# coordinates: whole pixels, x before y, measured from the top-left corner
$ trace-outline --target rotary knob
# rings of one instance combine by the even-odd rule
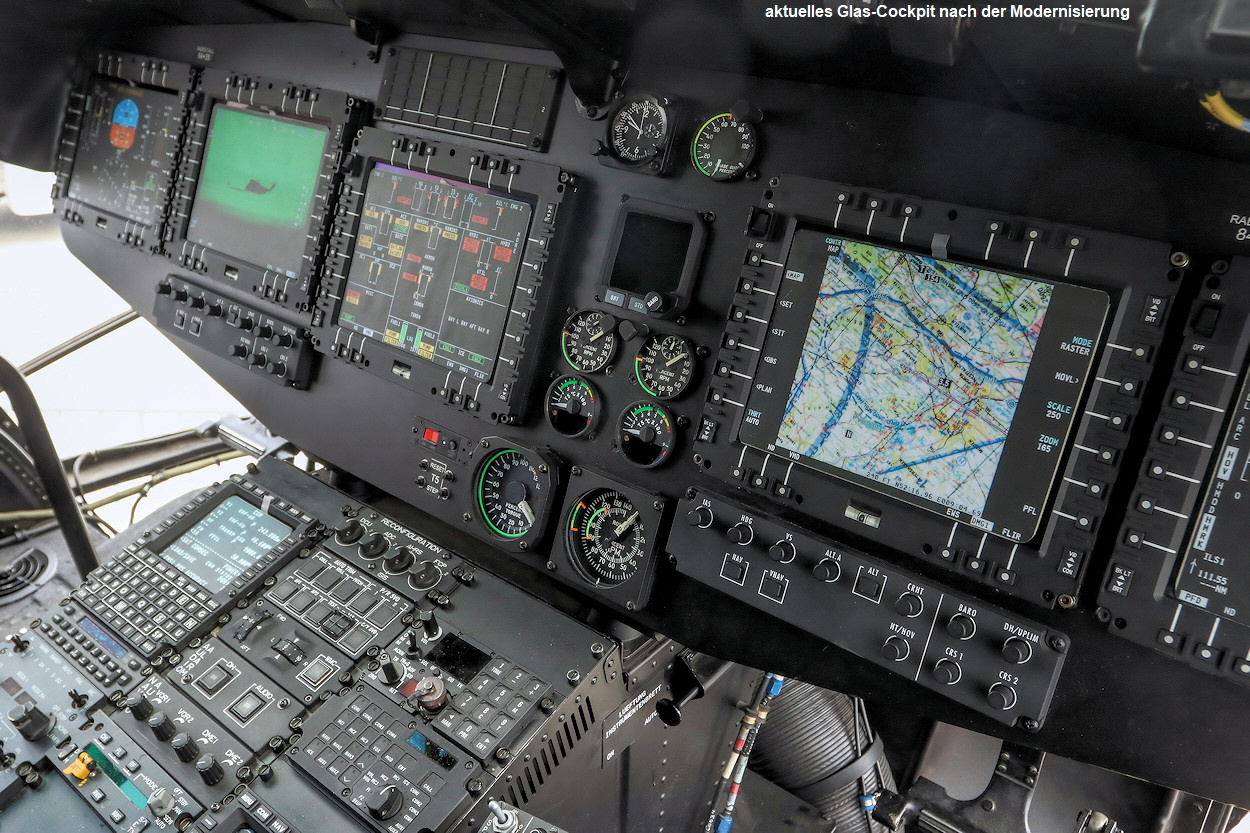
[[[362,541],[359,546],[360,554],[366,558],[377,558],[384,554],[389,548],[389,542],[382,533],[373,533]]]
[[[1001,682],[993,684],[989,689],[987,696],[987,701],[991,707],[1000,710],[1009,710],[1015,706],[1017,702],[1017,695],[1013,687]]]
[[[711,509],[706,506],[697,506],[689,511],[686,516],[688,523],[692,526],[703,529],[709,528],[712,524],[714,520],[714,515]]]
[[[821,581],[830,583],[837,581],[841,573],[840,563],[834,559],[826,558],[816,564],[813,569],[813,573],[814,577]]]
[[[730,542],[740,546],[744,546],[750,543],[754,537],[754,532],[752,526],[743,522],[739,522],[727,530],[726,535]]]
[[[199,755],[199,746],[186,732],[177,734],[171,741],[170,745],[174,750],[179,760],[185,763],[189,763],[195,760]]]
[[[7,714],[8,719],[23,737],[28,741],[34,742],[44,737],[52,728],[55,722],[55,717],[44,713],[36,706],[29,702],[24,704],[17,704]]]
[[[415,695],[420,705],[427,710],[433,712],[439,710],[446,704],[448,697],[446,682],[440,677],[424,677],[416,684]]]
[[[1014,664],[1023,664],[1029,661],[1032,655],[1032,645],[1027,641],[1017,637],[1010,637],[1005,642],[1001,650],[1002,655],[1005,660]]]
[[[900,614],[909,618],[917,617],[923,611],[923,601],[919,596],[911,592],[904,592],[896,601],[893,608]]]
[[[948,622],[946,628],[947,632],[952,636],[960,640],[968,640],[975,634],[976,628],[975,620],[964,614],[955,614]]]
[[[410,547],[406,546],[400,546],[393,555],[386,559],[384,566],[387,572],[393,574],[400,574],[406,572],[415,562],[415,557]]]
[[[780,563],[789,563],[794,560],[797,554],[797,549],[793,541],[787,539],[783,539],[778,541],[769,548],[768,553],[769,557],[773,560]]]
[[[274,330],[273,325],[266,323],[259,326],[256,331],[258,337],[265,339],[272,337]]]
[[[125,705],[129,708],[132,715],[136,720],[146,720],[154,711],[154,707],[144,694],[134,694],[125,701]]]
[[[220,782],[224,777],[224,770],[219,762],[210,754],[205,754],[196,761],[195,767],[205,784],[209,786],[213,786]]]
[[[157,711],[148,718],[147,722],[153,733],[160,742],[169,741],[177,732],[170,718],[163,712]]]
[[[339,526],[335,531],[335,538],[336,542],[342,545],[349,545],[354,543],[362,537],[365,528],[357,519],[349,519]]]
[[[389,686],[393,686],[401,680],[404,675],[404,667],[396,661],[392,660],[382,663],[379,669],[379,676],[384,683]]]
[[[381,787],[371,787],[367,790],[364,800],[365,806],[371,816],[380,821],[386,821],[397,815],[404,805],[404,798],[401,792],[393,785]]]
[[[935,680],[940,683],[946,685],[953,685],[961,679],[962,675],[962,667],[952,659],[942,658],[935,665],[932,672]]]
[[[229,356],[236,358],[245,358],[248,354],[248,348],[242,344],[232,344],[229,349]]]
[[[266,364],[266,372],[274,376],[281,378],[286,376],[288,370],[286,362],[282,361],[271,361]]]
[[[910,645],[905,639],[897,635],[892,635],[886,639],[882,647],[882,655],[887,659],[896,662],[900,662],[906,659],[910,652]]]

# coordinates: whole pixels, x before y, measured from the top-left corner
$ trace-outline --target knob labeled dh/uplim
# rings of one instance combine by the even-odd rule
[[[200,775],[204,783],[209,786],[213,786],[220,782],[224,777],[224,770],[220,764],[212,754],[205,754],[198,759],[195,764],[195,768]]]
[[[830,558],[824,558],[813,567],[813,573],[814,577],[821,581],[829,583],[836,582],[841,574],[841,567],[839,562]]]
[[[156,711],[149,717],[147,722],[157,739],[162,742],[170,740],[177,732],[176,728],[168,716],[164,712]]]
[[[388,785],[383,787],[370,787],[365,794],[364,801],[365,806],[371,816],[380,821],[386,821],[396,816],[404,806],[404,796],[394,785]]]
[[[953,660],[946,658],[942,658],[937,661],[932,671],[933,676],[936,681],[945,685],[954,685],[962,678],[962,669],[960,665]]]
[[[125,701],[125,705],[130,711],[133,717],[137,720],[145,720],[153,714],[154,708],[150,701],[145,695],[140,693],[132,695]]]
[[[389,548],[390,544],[386,537],[381,533],[374,533],[361,541],[359,548],[361,555],[366,558],[377,558],[383,555]]]
[[[187,733],[183,732],[178,734],[170,741],[170,745],[174,750],[179,760],[185,763],[189,763],[195,760],[200,755],[198,744]]]
[[[335,541],[341,545],[349,545],[354,543],[360,539],[364,533],[365,527],[357,520],[353,518],[346,521],[335,529]]]
[[[923,610],[923,601],[917,594],[910,592],[904,592],[896,601],[893,608],[900,614],[909,618],[917,617]]]
[[[1009,710],[1015,706],[1017,702],[1017,695],[1013,687],[1001,682],[993,684],[989,689],[987,695],[987,700],[990,706],[999,710]]]
[[[976,628],[975,621],[970,617],[964,614],[954,614],[947,623],[946,629],[949,634],[954,637],[961,640],[968,640],[975,634]]]
[[[686,516],[687,522],[692,526],[703,529],[709,528],[712,524],[714,520],[714,514],[710,507],[704,506],[697,506],[689,511]]]
[[[904,638],[898,635],[892,635],[886,639],[882,647],[882,655],[887,659],[896,662],[900,662],[906,659],[910,653],[910,645]]]
[[[740,546],[744,546],[750,543],[754,537],[754,531],[752,526],[743,522],[739,522],[727,530],[726,535],[730,542]]]
[[[1009,637],[1002,646],[1001,653],[1004,659],[1014,664],[1023,664],[1029,661],[1032,655],[1032,646],[1027,640],[1017,637]]]
[[[787,539],[783,539],[778,541],[769,548],[768,553],[770,559],[780,563],[789,563],[794,560],[797,554],[797,549],[793,541]]]

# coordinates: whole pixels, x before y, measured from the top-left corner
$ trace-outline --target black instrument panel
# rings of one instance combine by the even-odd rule
[[[395,61],[364,68],[345,57],[360,47],[330,32],[309,36],[326,55],[278,49],[284,77],[309,79],[265,90],[293,90],[309,118],[314,90],[345,105],[323,157],[300,267],[263,262],[253,241],[215,242],[224,259],[206,277],[222,299],[288,318],[305,312],[316,361],[302,390],[264,384],[263,375],[184,339],[186,350],[275,431],[426,515],[420,534],[488,563],[509,558],[556,578],[617,614],[750,663],[916,705],[927,713],[1156,780],[1235,797],[1239,790],[1198,756],[1165,771],[1152,757],[1161,739],[1100,741],[1092,729],[1116,719],[1148,720],[1178,746],[1242,701],[1235,660],[1250,644],[1233,615],[1184,635],[1191,667],[1164,658],[1153,612],[1181,610],[1179,593],[1153,577],[1116,592],[1138,549],[1122,536],[1147,527],[1126,520],[1149,467],[1183,364],[1180,329],[1206,325],[1202,305],[1215,305],[1226,330],[1237,299],[1196,297],[1213,264],[1238,253],[1201,218],[1148,216],[1107,197],[1127,178],[1166,190],[1209,163],[1236,181],[1239,165],[1198,162],[1033,120],[933,102],[927,130],[949,165],[908,157],[897,128],[912,104],[901,97],[818,88],[825,110],[855,114],[854,122],[810,111],[810,89],[783,81],[654,65],[636,67],[628,86],[674,101],[674,147],[688,146],[705,113],[720,112],[729,93],[769,102],[745,176],[721,182],[676,155],[651,173],[594,157],[605,124],[582,114],[566,88],[536,149],[415,119],[370,121],[364,102],[383,99]],[[930,587],[935,582],[998,610],[1025,633],[1062,633],[1072,650],[1035,700],[1051,704],[1037,726],[1009,728],[866,662],[849,655],[817,666],[809,653],[831,637],[799,616],[763,614],[703,586],[723,579],[718,540],[716,574],[682,564],[707,548],[671,544],[672,506],[710,488],[764,519],[861,552]],[[860,331],[843,330],[836,349],[875,358],[843,367],[852,375],[899,366],[932,383],[936,429],[921,442],[931,458],[977,467],[957,443],[1028,446],[981,480],[980,510],[897,453],[880,466],[850,452],[838,401],[809,407],[783,458],[784,405],[819,344],[818,298],[784,293],[802,272],[817,295],[841,291],[858,302]],[[66,242],[104,280],[148,313],[157,283],[194,277],[207,237],[181,230],[152,253],[100,240],[64,201]],[[219,99],[216,110],[201,102],[189,134],[199,143],[217,115],[246,111],[256,135],[294,130],[281,100],[255,112],[247,93],[251,59],[274,44],[260,32],[241,32],[216,44],[214,61],[191,86]],[[1025,139],[1080,158],[1077,148],[1124,159],[1120,172],[1089,168],[1057,187],[1001,191],[973,174]],[[403,48],[552,67],[555,57],[536,50],[405,36]],[[904,362],[866,297],[864,277],[893,279],[909,268],[915,294],[891,296],[895,330],[916,339]],[[888,389],[856,404],[859,439],[873,423],[882,442],[916,420]],[[1002,307],[964,305],[955,276],[1032,316],[998,348],[987,347]],[[195,66],[196,32],[136,33],[131,50]],[[183,153],[178,209],[190,224],[207,149]],[[1177,715],[1143,681],[1163,676],[1208,707]],[[1005,395],[986,395],[984,377],[1013,362],[1028,373],[999,373]],[[952,361],[926,375],[915,367],[939,346]],[[1215,676],[1192,651],[1197,643],[1220,651]],[[1241,343],[1216,369],[1243,376]],[[260,200],[267,179],[225,183]],[[1191,542],[1194,496],[1174,536]],[[946,311],[916,306],[945,292],[956,301]],[[1225,737],[1227,762],[1246,755],[1234,732]],[[1231,207],[1222,185],[1212,181],[1208,203]],[[1206,443],[1220,442],[1225,417],[1212,417]],[[1206,460],[1179,474],[1208,483]],[[755,409],[776,423],[755,430],[746,417]],[[967,338],[978,354],[950,349],[954,333]],[[1175,577],[1174,566],[1143,559],[1148,570]],[[1049,161],[1023,162],[1032,176],[1045,177]],[[1013,503],[1012,514],[982,511],[991,501]],[[1158,657],[1117,637],[1159,648]],[[815,444],[833,449],[822,464]],[[998,413],[993,429],[975,422]]]

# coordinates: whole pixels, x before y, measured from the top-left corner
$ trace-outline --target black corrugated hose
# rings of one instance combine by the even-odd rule
[[[884,833],[886,828],[872,821],[865,807],[872,804],[861,799],[883,788],[894,791],[895,783],[880,742],[872,733],[860,699],[791,679],[772,702],[767,723],[758,733],[750,763],[753,770],[816,807],[827,818],[836,823],[837,833]]]

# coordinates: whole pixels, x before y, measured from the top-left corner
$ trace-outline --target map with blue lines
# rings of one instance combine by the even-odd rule
[[[1050,284],[860,243],[840,241],[830,246],[819,293],[778,432],[776,446],[976,517],[984,510],[1054,288]]]

